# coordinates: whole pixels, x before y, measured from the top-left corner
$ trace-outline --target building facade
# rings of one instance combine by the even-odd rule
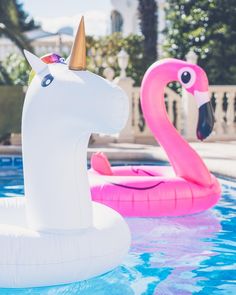
[[[42,56],[47,53],[54,52],[64,55],[68,55],[70,53],[71,47],[73,43],[73,31],[66,33],[62,32],[52,33],[44,31],[40,28],[41,29],[37,29],[30,31],[26,32],[25,35],[30,42],[38,56]],[[21,53],[18,47],[9,39],[2,36],[0,39],[0,61],[4,60],[10,54],[16,53],[20,54]]]
[[[138,0],[111,0],[112,7],[111,16],[111,33],[117,32],[121,32],[125,36],[132,34],[140,34],[138,15]],[[163,31],[166,27],[165,14],[165,10],[166,0],[156,0],[158,9],[158,45],[157,43],[159,54],[161,54],[161,46],[164,40]]]

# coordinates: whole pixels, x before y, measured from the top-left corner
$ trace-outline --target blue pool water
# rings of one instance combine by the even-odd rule
[[[132,233],[132,244],[129,254],[121,266],[102,276],[82,282],[67,285],[41,288],[21,289],[0,289],[0,294],[43,294],[54,295],[58,294],[103,295],[129,295],[133,294],[144,295],[158,294],[163,295],[173,294],[177,295],[202,294],[236,294],[236,183],[232,180],[220,178],[223,191],[223,195],[218,205],[214,208],[204,213],[191,216],[176,218],[143,219],[139,218],[127,219]],[[0,197],[11,197],[23,195],[23,184],[22,169],[8,168],[0,169]]]

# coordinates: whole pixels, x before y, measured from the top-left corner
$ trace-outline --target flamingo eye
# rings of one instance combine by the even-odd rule
[[[186,84],[190,81],[191,77],[191,75],[188,71],[184,71],[181,76],[181,81],[185,84]]]
[[[196,80],[196,74],[194,70],[192,68],[188,67],[183,67],[185,68],[180,69],[178,73],[178,78],[180,82],[183,86],[183,87],[187,89],[193,86]]]
[[[43,87],[45,87],[49,86],[54,79],[54,78],[51,74],[47,74],[43,79],[41,83],[42,88]]]

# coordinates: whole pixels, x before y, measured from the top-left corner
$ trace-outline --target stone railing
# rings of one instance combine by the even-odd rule
[[[118,62],[121,70],[121,74],[113,80],[114,72],[111,67],[105,69],[104,73],[105,77],[124,89],[130,100],[130,116],[126,127],[115,140],[121,142],[131,142],[152,143],[154,142],[154,138],[151,132],[145,123],[140,106],[140,87],[134,87],[132,78],[126,76],[126,69],[128,62],[128,54],[122,50],[118,56]],[[215,111],[215,122],[214,129],[211,135],[207,140],[209,141],[222,140],[236,140],[236,86],[211,86],[209,88],[209,94],[211,98],[213,107]],[[177,129],[188,141],[196,141],[196,130],[198,115],[198,109],[194,97],[183,90],[181,95],[166,87],[165,94],[165,103],[170,120]],[[186,57],[187,61],[194,63],[197,63],[197,56],[191,51]]]
[[[215,110],[215,121],[214,132],[211,139],[218,140],[231,140],[236,139],[236,86],[210,86],[209,88],[210,94],[212,101],[213,106]]]
[[[131,113],[132,121],[132,125],[134,136],[134,141],[139,142],[153,142],[154,140],[153,136],[150,130],[146,124],[142,114],[140,103],[140,87],[134,87],[132,94],[132,106]],[[171,121],[177,130],[181,131],[182,128],[181,123],[181,112],[180,107],[181,109],[181,103],[180,96],[172,90],[166,87],[165,94],[165,101],[167,112]]]

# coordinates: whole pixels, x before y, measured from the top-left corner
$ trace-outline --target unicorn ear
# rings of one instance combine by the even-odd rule
[[[44,71],[48,67],[47,64],[46,64],[39,58],[33,54],[26,50],[24,50],[24,53],[27,60],[31,66],[34,71],[38,74],[39,74]]]
[[[69,55],[66,59],[65,61],[67,65],[68,64],[69,64],[70,59],[71,55]]]

